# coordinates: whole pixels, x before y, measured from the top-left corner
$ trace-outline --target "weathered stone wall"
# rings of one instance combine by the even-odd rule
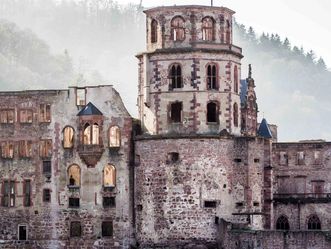
[[[135,149],[136,157],[140,159],[135,168],[135,190],[136,232],[137,240],[143,249],[149,245],[177,245],[181,243],[196,243],[200,241],[207,243],[216,243],[217,231],[215,221],[216,216],[235,222],[240,222],[250,227],[261,228],[263,223],[261,215],[253,216],[250,222],[247,218],[248,214],[238,215],[232,213],[257,213],[261,211],[263,199],[262,195],[263,185],[264,139],[240,138],[199,137],[195,136],[191,138],[165,138],[161,139],[141,137],[135,143]],[[174,152],[179,153],[179,160],[173,163],[168,155]],[[215,207],[205,207],[207,201],[215,201]]]
[[[42,248],[53,248],[46,247],[47,243],[59,243],[62,247],[68,246],[89,248],[95,243],[95,245],[106,243],[105,248],[113,247],[128,248],[133,238],[132,221],[132,195],[130,178],[131,146],[131,139],[132,121],[122,102],[118,93],[111,86],[85,87],[86,103],[91,102],[102,112],[102,125],[100,125],[100,140],[103,153],[94,167],[88,167],[84,162],[79,154],[82,132],[77,114],[83,108],[76,105],[76,87],[68,90],[49,91],[5,92],[0,93],[1,97],[0,110],[8,108],[14,108],[17,114],[22,107],[33,110],[33,124],[22,124],[17,120],[12,124],[1,124],[0,141],[9,141],[32,140],[33,156],[27,159],[23,159],[18,156],[17,146],[15,147],[13,159],[0,158],[0,168],[1,186],[3,191],[4,180],[15,180],[15,207],[0,207],[0,239],[14,246],[17,242],[10,242],[18,239],[18,225],[28,225],[28,241],[27,248],[38,248],[31,245],[40,244]],[[46,177],[43,173],[43,159],[39,155],[39,139],[52,139],[52,156],[46,160],[51,160],[52,171],[50,177]],[[104,167],[109,164],[114,165],[116,169],[116,185],[114,189],[104,193],[103,182]],[[108,130],[114,125],[119,126],[121,133],[121,147],[117,149],[108,149]],[[68,167],[73,164],[77,164],[80,168],[80,187],[72,189],[68,187],[69,183]],[[63,129],[68,125],[75,130],[73,149],[63,149]],[[51,104],[51,121],[47,123],[38,123],[39,107],[40,103]],[[24,193],[23,180],[31,180],[31,206],[23,207]],[[70,221],[81,221],[82,233],[81,238],[70,238]],[[102,221],[113,221],[113,237],[102,237],[101,232]],[[116,207],[103,208],[103,196],[115,196]],[[68,208],[69,204],[68,199],[74,196],[80,198],[80,208]],[[51,202],[43,202],[43,189],[51,189]],[[1,200],[4,195],[1,191]]]

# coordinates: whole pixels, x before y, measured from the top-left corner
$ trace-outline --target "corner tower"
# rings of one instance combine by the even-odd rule
[[[160,134],[216,134],[225,129],[232,135],[241,135],[241,129],[240,86],[240,79],[242,49],[232,44],[232,21],[233,11],[223,7],[195,6],[173,6],[171,7],[159,7],[151,9],[145,11],[147,18],[147,51],[138,55],[139,63],[139,94],[138,99],[139,115],[144,131],[152,135]]]

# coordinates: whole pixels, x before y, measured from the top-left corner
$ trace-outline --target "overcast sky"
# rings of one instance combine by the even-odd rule
[[[249,26],[253,26],[259,34],[264,31],[277,33],[283,38],[288,37],[292,44],[303,47],[307,50],[313,49],[318,56],[322,56],[325,60],[329,68],[331,68],[331,23],[330,19],[331,9],[331,0],[278,0],[274,1],[262,0],[214,0],[214,6],[224,6],[236,11],[235,17],[239,22]],[[151,7],[161,5],[178,5],[191,4],[210,5],[211,0],[142,0],[145,7]],[[125,4],[130,2],[139,4],[141,0],[118,0],[117,2]]]

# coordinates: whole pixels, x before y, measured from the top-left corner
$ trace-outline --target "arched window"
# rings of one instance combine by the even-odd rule
[[[104,167],[103,178],[103,183],[104,187],[114,187],[116,184],[116,170],[114,166],[112,165],[107,165]]]
[[[237,103],[234,103],[233,110],[233,114],[234,126],[237,127],[238,127],[238,107]]]
[[[308,222],[308,230],[321,230],[321,224],[320,220],[317,215],[313,215],[309,217]]]
[[[238,69],[236,65],[235,64],[234,71],[234,92],[237,93],[238,93],[239,88],[238,87]]]
[[[121,146],[121,132],[119,127],[117,126],[113,126],[109,128],[109,147],[116,147],[116,148]]]
[[[74,144],[74,129],[72,127],[68,126],[64,128],[63,133],[63,147],[66,148],[72,148]]]
[[[210,17],[204,17],[202,21],[202,40],[207,41],[213,41],[214,39],[214,20]]]
[[[173,64],[170,69],[169,75],[171,87],[172,89],[177,88],[182,88],[182,73],[181,66],[178,64]]]
[[[158,25],[156,20],[154,18],[151,23],[151,43],[156,43],[157,41],[157,27]]]
[[[68,180],[69,186],[80,186],[80,177],[81,173],[80,168],[78,165],[74,164],[68,168]]]
[[[83,138],[83,144],[85,145],[89,145],[93,144],[94,145],[99,144],[99,125],[96,123],[94,123],[91,127],[91,125],[87,123],[84,127]]]
[[[207,105],[207,122],[210,123],[217,123],[218,121],[218,117],[217,104],[214,102],[209,102]]]
[[[207,66],[207,88],[210,89],[217,89],[217,66],[215,64],[211,64]]]
[[[172,40],[177,41],[181,41],[185,39],[185,35],[184,22],[185,22],[183,18],[178,16],[179,17],[174,17],[171,22],[171,29],[172,35],[171,33]]]
[[[290,228],[289,223],[287,217],[283,216],[280,216],[277,220],[276,225],[276,229],[279,230],[289,230]]]

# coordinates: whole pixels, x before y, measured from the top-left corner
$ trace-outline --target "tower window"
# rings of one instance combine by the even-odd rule
[[[207,68],[207,88],[210,89],[217,89],[217,66],[213,64],[212,65],[208,65]]]
[[[28,232],[27,227],[26,225],[19,225],[18,228],[18,238],[19,240],[23,240],[23,241],[27,240],[28,236]]]
[[[183,20],[183,18],[178,16],[179,17],[174,17],[171,22],[171,36],[173,41],[181,41],[185,39],[184,18]]]
[[[78,221],[72,221],[70,224],[70,237],[80,237],[81,235],[81,223]]]
[[[170,83],[171,89],[180,88],[182,88],[183,87],[182,82],[182,73],[181,66],[179,64],[176,64],[172,65],[169,73]]]
[[[276,229],[279,230],[289,230],[290,228],[289,223],[287,217],[283,216],[280,216],[277,220],[276,225]]]
[[[113,225],[112,221],[103,221],[102,224],[102,236],[104,237],[108,237],[113,235]]]
[[[156,43],[157,41],[157,27],[158,25],[156,20],[154,18],[151,23],[151,43]]]
[[[308,222],[308,230],[321,230],[321,223],[318,217],[319,216],[313,215],[309,217]]]
[[[172,123],[181,123],[182,121],[182,102],[174,102],[176,103],[172,103],[171,106],[170,115],[170,119]]]
[[[234,126],[237,127],[238,127],[238,115],[239,117],[238,112],[238,107],[237,103],[234,103],[233,110],[233,118]]]
[[[238,93],[239,88],[238,87],[238,69],[236,65],[234,68],[234,92],[237,93]]]
[[[213,102],[211,102],[207,104],[207,122],[210,123],[217,123],[218,121],[218,115],[217,108],[217,104]]]
[[[202,21],[202,40],[207,41],[213,41],[214,39],[214,20],[210,17],[205,17]]]

